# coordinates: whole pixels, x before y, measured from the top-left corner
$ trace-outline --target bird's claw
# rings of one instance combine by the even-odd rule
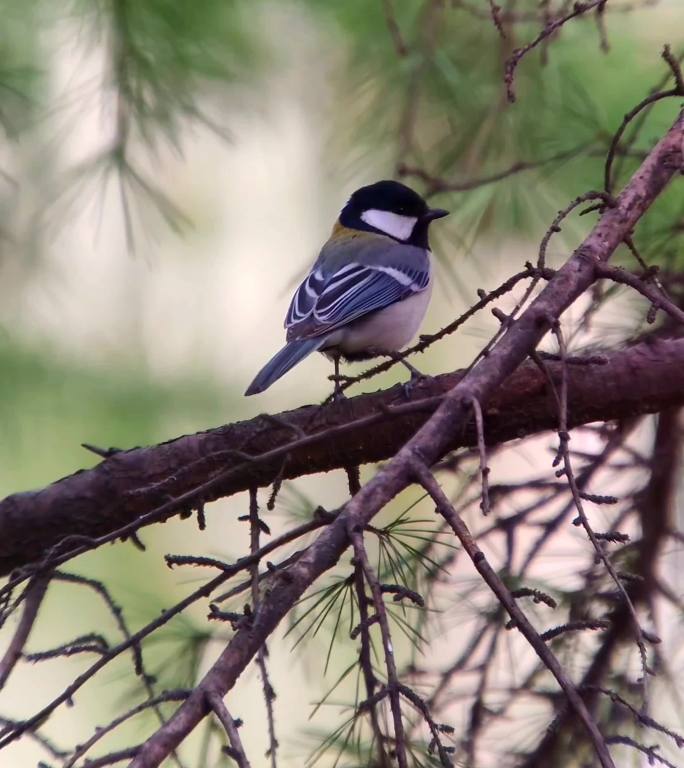
[[[341,402],[347,399],[347,397],[337,382],[336,382],[334,390],[332,396],[332,402],[335,403]]]
[[[332,394],[330,397],[333,403],[338,402],[348,399],[347,398],[342,387],[342,383],[346,382],[349,377],[337,374],[339,375],[331,375],[327,378],[334,383],[334,389]]]
[[[435,378],[430,375],[424,374],[414,369],[411,373],[410,379],[402,385],[402,391],[406,400],[411,399],[415,387],[421,385],[422,383],[431,381]]]

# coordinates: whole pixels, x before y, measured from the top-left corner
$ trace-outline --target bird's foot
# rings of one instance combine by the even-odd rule
[[[434,377],[430,375],[420,373],[417,375],[412,375],[410,379],[402,385],[403,396],[408,400],[412,398],[415,388],[425,383],[433,381]]]
[[[336,384],[335,388],[332,395],[332,399],[333,403],[338,403],[346,400],[347,398],[340,386]]]
[[[403,392],[406,399],[410,399],[414,388],[422,382],[431,380],[433,377],[422,373],[405,358],[400,352],[388,350],[379,350],[372,350],[376,356],[381,356],[388,357],[395,362],[401,363],[410,373],[410,380],[402,385]]]
[[[425,382],[431,381],[434,377],[424,374],[404,359],[400,359],[400,362],[410,371],[410,379],[402,385],[403,392],[406,399],[410,399],[416,386],[417,386]]]
[[[331,375],[327,378],[334,383],[334,389],[331,396],[332,402],[340,402],[346,400],[347,398],[341,385],[346,382],[351,378],[347,376],[337,374],[339,375]]]

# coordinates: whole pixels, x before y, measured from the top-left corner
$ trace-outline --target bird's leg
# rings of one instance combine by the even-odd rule
[[[341,387],[339,370],[340,360],[340,353],[332,355],[334,367],[334,372],[333,379],[334,383],[333,402],[337,402],[346,398]]]
[[[399,352],[383,350],[381,354],[390,358],[394,361],[402,364],[410,373],[410,380],[403,385],[404,395],[409,398],[415,385],[424,380],[431,379],[432,377],[421,372],[404,358]]]
[[[406,368],[410,373],[412,380],[418,380],[428,378],[426,375],[421,372],[414,366],[405,359],[397,356],[396,360],[406,367]]]

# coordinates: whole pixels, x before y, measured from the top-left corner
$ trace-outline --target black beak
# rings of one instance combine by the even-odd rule
[[[424,221],[428,222],[447,216],[450,212],[444,209],[434,208],[436,209],[430,209],[420,218]]]

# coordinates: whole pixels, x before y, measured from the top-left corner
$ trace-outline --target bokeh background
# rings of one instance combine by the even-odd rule
[[[684,43],[684,4],[679,0],[644,3],[611,1],[605,17],[609,50],[603,52],[593,19],[570,23],[548,46],[529,55],[517,70],[517,104],[506,104],[501,73],[507,51],[537,35],[536,24],[522,25],[502,43],[483,2],[449,3],[395,0],[393,13],[407,51],[402,52],[388,30],[388,3],[371,1],[149,0],[1,0],[0,45],[0,494],[38,487],[97,461],[80,443],[127,448],[323,399],[330,390],[328,362],[310,358],[262,396],[246,399],[241,395],[257,369],[282,344],[282,321],[292,292],[325,239],[339,210],[354,189],[379,178],[397,178],[398,164],[421,167],[447,180],[462,181],[563,154],[569,157],[468,191],[437,194],[434,200],[453,214],[433,227],[438,279],[424,330],[434,331],[474,302],[477,288],[491,289],[536,254],[537,243],[556,212],[580,192],[601,187],[604,148],[624,114],[667,74],[659,55],[665,42],[678,51]],[[187,591],[200,575],[164,569],[161,554],[182,551],[237,558],[248,546],[247,530],[235,521],[247,503],[242,497],[214,504],[208,510],[208,533],[200,534],[192,521],[176,521],[142,532],[146,553],[122,543],[82,558],[76,570],[107,582],[136,628]],[[301,766],[315,742],[307,735],[337,716],[324,712],[309,723],[311,706],[326,688],[316,657],[281,636],[270,645],[282,766]],[[148,664],[164,681],[191,683],[221,646],[222,631],[206,625],[203,606],[164,629],[147,652]],[[80,739],[136,695],[128,661],[113,665],[49,722],[44,731],[67,741]],[[68,585],[55,585],[29,645],[36,651],[110,621],[96,598]],[[66,684],[86,662],[78,658],[22,667],[2,696],[2,714],[19,718]],[[464,366],[496,329],[496,319],[482,315],[417,361],[428,374]],[[346,496],[345,477],[307,479],[286,490],[270,521],[275,533],[312,501],[332,507]],[[260,686],[253,670],[235,692],[230,710],[244,719],[243,740],[255,756],[266,749]],[[639,328],[644,312],[624,301],[602,316],[594,342],[623,338]],[[562,261],[590,223],[580,220],[566,227],[549,252],[552,267]],[[0,757],[1,766],[33,766],[43,755],[38,746],[23,743]],[[650,115],[645,138],[656,138],[673,117],[672,105],[662,105]],[[142,718],[107,743],[112,746],[142,739],[152,721]],[[404,375],[393,371],[365,388],[385,386]],[[667,245],[653,240],[653,258],[671,257]],[[645,223],[656,231],[670,200]],[[623,180],[635,160],[620,162]],[[536,460],[531,453],[520,460],[529,468]],[[201,731],[190,748],[201,749]],[[422,180],[406,178],[422,191]]]

